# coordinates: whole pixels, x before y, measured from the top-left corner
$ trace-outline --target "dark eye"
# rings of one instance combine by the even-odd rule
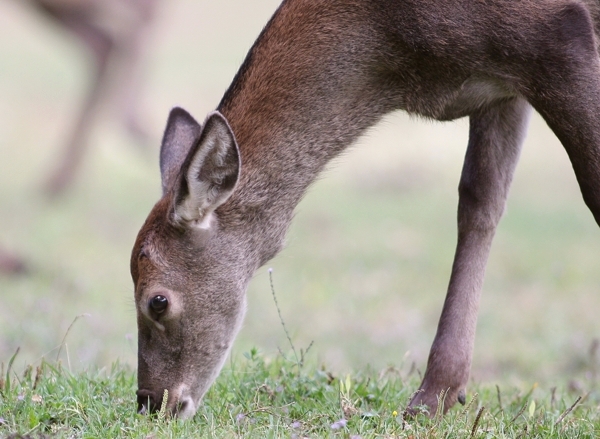
[[[152,310],[153,311],[157,314],[159,314],[163,313],[166,309],[168,305],[168,299],[164,296],[160,295],[156,295],[150,299],[149,305]]]

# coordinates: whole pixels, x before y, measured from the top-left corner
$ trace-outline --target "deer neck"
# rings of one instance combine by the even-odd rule
[[[385,99],[366,69],[368,51],[354,47],[346,29],[338,29],[323,36],[320,17],[303,17],[294,33],[279,24],[286,21],[279,16],[287,13],[284,3],[253,47],[218,108],[230,123],[239,146],[242,163],[241,175],[234,195],[219,210],[221,222],[230,227],[243,229],[241,235],[255,247],[258,264],[262,265],[279,251],[295,208],[310,184],[329,161],[355,140],[367,128],[393,107]]]

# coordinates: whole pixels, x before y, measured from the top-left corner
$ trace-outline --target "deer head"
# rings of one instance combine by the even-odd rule
[[[138,412],[154,412],[161,406],[164,390],[168,390],[167,409],[174,415],[184,418],[192,416],[196,411],[200,400],[220,371],[244,316],[247,278],[243,260],[243,249],[236,245],[225,225],[220,224],[216,209],[226,201],[234,191],[240,172],[240,157],[235,138],[225,118],[218,112],[211,113],[202,126],[181,108],[175,108],[170,113],[160,152],[160,162],[163,196],[152,210],[137,237],[131,257],[131,272],[134,283],[138,328]]]

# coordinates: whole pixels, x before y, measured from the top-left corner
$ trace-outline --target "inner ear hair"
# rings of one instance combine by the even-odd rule
[[[219,112],[213,112],[207,119],[198,140],[189,153],[183,165],[175,195],[173,218],[177,221],[203,229],[210,229],[213,219],[213,212],[230,197],[238,180],[240,169],[240,157],[238,147],[231,129],[225,118]]]

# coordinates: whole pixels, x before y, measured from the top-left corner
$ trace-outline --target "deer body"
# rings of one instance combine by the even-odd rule
[[[161,150],[163,197],[151,212],[136,241],[131,262],[138,313],[139,345],[138,401],[141,412],[158,408],[164,388],[169,390],[168,408],[183,418],[194,414],[200,399],[218,373],[244,316],[246,286],[254,271],[280,251],[296,204],[324,166],[385,114],[398,109],[441,121],[470,116],[470,136],[459,188],[458,243],[446,300],[421,388],[410,405],[426,405],[435,413],[439,393],[447,391],[444,410],[463,399],[471,362],[480,293],[491,242],[502,213],[532,105],[543,116],[568,151],[585,199],[598,223],[600,217],[600,63],[594,26],[599,4],[565,0],[536,1],[414,0],[285,0],[263,31],[218,107],[201,126],[181,108],[171,111]]]

